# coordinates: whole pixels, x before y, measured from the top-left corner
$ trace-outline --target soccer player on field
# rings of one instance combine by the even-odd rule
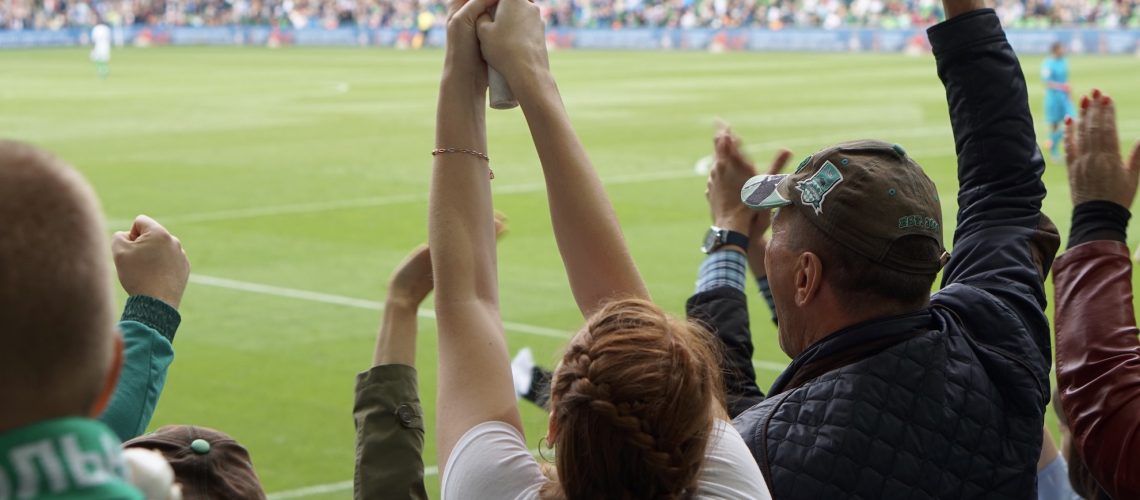
[[[92,39],[93,47],[90,54],[90,58],[95,64],[98,75],[102,80],[109,75],[109,63],[111,55],[111,29],[105,24],[98,24],[92,30]]]
[[[1045,115],[1050,127],[1050,137],[1046,145],[1052,158],[1058,158],[1063,132],[1061,125],[1065,118],[1075,114],[1070,98],[1069,72],[1062,42],[1055,42],[1051,48],[1052,56],[1043,61],[1041,70],[1042,78],[1046,85],[1045,102]]]

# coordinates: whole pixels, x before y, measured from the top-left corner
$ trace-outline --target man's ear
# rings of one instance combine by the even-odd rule
[[[113,357],[112,362],[107,371],[103,386],[90,411],[90,416],[95,419],[102,414],[108,405],[115,391],[122,371],[124,343],[121,333],[116,330],[115,334],[112,335],[114,344],[113,349]]]
[[[794,279],[795,295],[794,293],[795,304],[799,307],[804,307],[816,298],[820,293],[823,282],[823,269],[822,262],[817,255],[811,252],[802,252],[796,260]]]

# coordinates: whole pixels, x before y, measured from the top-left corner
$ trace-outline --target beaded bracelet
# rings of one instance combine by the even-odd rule
[[[471,155],[482,159],[488,162],[490,161],[488,155],[477,151],[459,148],[436,148],[431,153],[434,157],[441,154],[456,153],[461,153]],[[494,179],[495,177],[493,170],[488,167],[490,179]]]

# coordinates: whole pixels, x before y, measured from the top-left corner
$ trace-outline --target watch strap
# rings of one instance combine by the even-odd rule
[[[749,246],[749,237],[742,233],[730,230],[724,230],[724,235],[716,248],[717,249],[726,245],[735,245],[741,248],[747,253]]]

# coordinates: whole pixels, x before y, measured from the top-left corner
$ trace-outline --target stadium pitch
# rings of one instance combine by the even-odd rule
[[[163,48],[117,50],[107,80],[99,80],[83,49],[0,51],[0,134],[47,147],[80,168],[97,187],[112,230],[123,229],[137,213],[151,214],[181,238],[193,264],[191,285],[183,301],[183,323],[175,342],[176,358],[151,428],[178,422],[224,429],[248,446],[270,498],[350,498],[354,436],[351,410],[354,375],[369,366],[388,273],[412,247],[426,239],[426,200],[441,52],[344,49]],[[944,97],[931,56],[634,52],[555,52],[551,57],[569,112],[612,197],[634,256],[657,302],[681,315],[701,258],[700,241],[710,221],[703,194],[705,182],[693,166],[711,152],[715,118],[730,122],[758,163],[765,164],[778,147],[792,148],[797,159],[833,142],[869,136],[901,144],[925,167],[942,192],[947,227],[954,220],[955,158]],[[551,234],[541,173],[520,111],[487,113],[496,206],[510,217],[510,232],[499,246],[503,314],[510,349],[532,346],[540,363],[553,364],[565,339],[581,324]],[[1122,143],[1140,139],[1140,96],[1136,59],[1074,56],[1070,62],[1075,93],[1097,86],[1110,92],[1118,104]],[[434,444],[435,338],[431,311],[421,312],[417,361],[427,423],[428,490],[439,496]],[[750,301],[760,387],[766,388],[788,360],[779,349],[767,309],[752,286]],[[1071,208],[1063,163],[1050,160],[1045,179],[1050,191],[1044,208],[1066,236]],[[522,402],[528,442],[535,447],[545,432],[545,414]],[[1024,58],[1034,115],[1043,114],[1038,58]]]

